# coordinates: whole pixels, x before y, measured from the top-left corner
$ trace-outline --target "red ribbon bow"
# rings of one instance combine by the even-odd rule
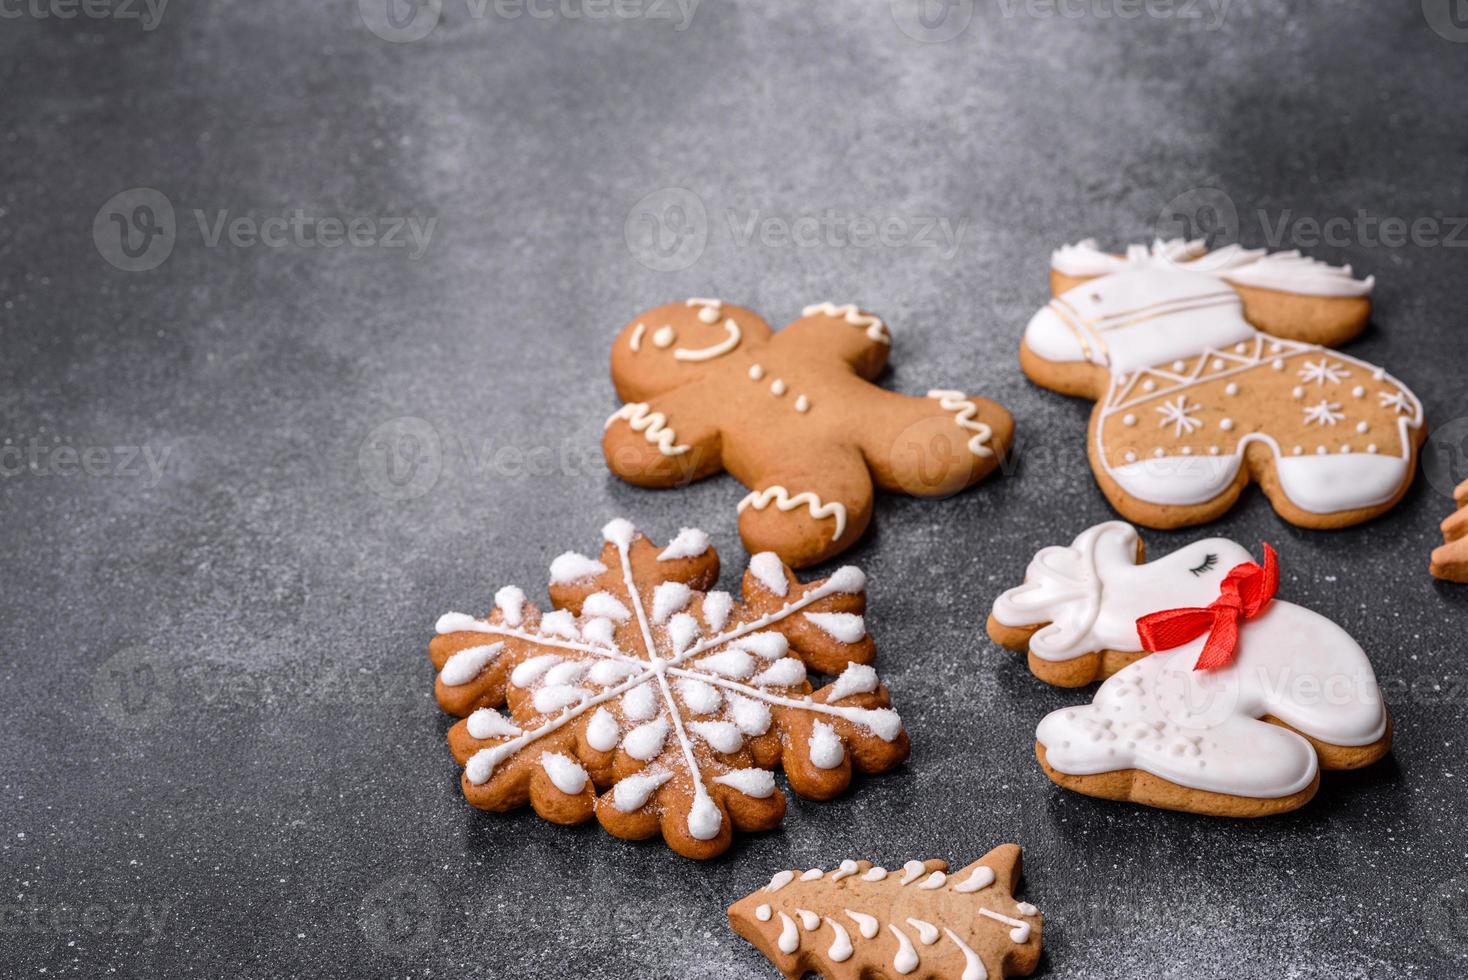
[[[1278,587],[1279,577],[1276,552],[1265,542],[1263,567],[1252,561],[1239,564],[1230,570],[1221,584],[1219,598],[1204,608],[1177,608],[1157,612],[1138,618],[1136,626],[1144,650],[1155,652],[1176,648],[1206,633],[1208,637],[1194,670],[1209,670],[1228,666],[1234,659],[1239,637],[1240,624],[1259,615],[1274,597]]]

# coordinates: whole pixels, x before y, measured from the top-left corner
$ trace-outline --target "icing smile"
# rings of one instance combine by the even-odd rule
[[[674,351],[674,358],[681,361],[702,361],[717,358],[735,349],[741,341],[742,337],[740,328],[732,318],[727,318],[725,322],[725,328],[728,334],[727,338],[719,343],[707,347],[694,349],[679,348]]]

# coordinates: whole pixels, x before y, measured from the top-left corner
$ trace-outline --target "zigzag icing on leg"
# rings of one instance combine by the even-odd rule
[[[961,391],[936,389],[928,391],[928,397],[938,399],[941,408],[946,411],[956,412],[955,423],[961,427],[976,434],[967,442],[970,452],[979,457],[988,457],[993,455],[993,450],[988,447],[987,443],[992,435],[992,429],[986,424],[975,421],[978,411],[978,406]]]
[[[839,502],[824,503],[814,492],[807,491],[792,495],[784,486],[774,485],[762,490],[749,493],[738,505],[738,512],[743,513],[745,509],[752,506],[757,511],[762,511],[773,502],[780,511],[788,512],[805,505],[814,519],[834,518],[835,526],[831,540],[839,540],[846,527],[846,508]]]

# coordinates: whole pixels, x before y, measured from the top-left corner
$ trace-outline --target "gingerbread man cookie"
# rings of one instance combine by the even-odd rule
[[[1454,497],[1458,509],[1442,522],[1441,528],[1445,543],[1434,550],[1431,557],[1430,571],[1433,576],[1446,581],[1468,584],[1468,479],[1455,488]]]
[[[1371,665],[1362,649],[1340,626],[1316,613],[1273,596],[1278,586],[1278,561],[1267,545],[1262,567],[1239,544],[1221,537],[1198,541],[1158,561],[1142,564],[1142,547],[1135,529],[1120,521],[1090,527],[1068,547],[1045,548],[1031,562],[1024,584],[1003,594],[995,604],[989,632],[1004,645],[1029,651],[1032,672],[1047,681],[1072,687],[1109,674],[1090,705],[1055,710],[1037,726],[1037,756],[1052,781],[1079,793],[1177,810],[1227,816],[1262,816],[1296,809],[1311,800],[1319,785],[1319,769],[1355,769],[1377,761],[1391,749],[1391,723]]]
[[[728,908],[729,924],[792,980],[817,972],[829,980],[864,980],[875,977],[904,977],[913,980],[995,980],[1032,974],[1039,963],[1044,919],[1036,906],[1012,897],[1020,876],[1021,848],[1006,843],[955,874],[943,860],[908,861],[901,870],[889,870],[866,861],[845,860],[834,870],[781,871],[766,885]]]
[[[718,580],[719,560],[704,532],[686,528],[664,549],[654,545],[625,519],[608,522],[599,559],[567,551],[552,562],[550,592],[555,611],[541,613],[516,586],[500,588],[487,618],[451,613],[440,618],[430,647],[440,707],[461,719],[448,732],[451,751],[464,770],[460,784],[470,804],[501,812],[529,803],[545,820],[568,825],[596,818],[609,833],[628,840],[661,836],[674,851],[691,858],[710,859],[729,848],[733,831],[768,830],[781,823],[787,806],[770,770],[782,766],[791,788],[806,799],[829,800],[847,789],[855,774],[889,771],[908,757],[908,737],[873,668],[874,645],[864,626],[865,578],[857,567],[843,567],[824,580],[802,585],[772,553],[754,555],[744,576],[741,603],[725,592],[707,590]],[[836,678],[816,691],[807,677],[808,668]]]
[[[804,308],[803,317],[776,334],[752,311],[713,299],[692,299],[647,310],[626,326],[612,345],[611,368],[616,391],[627,404],[607,420],[603,447],[609,467],[624,480],[646,487],[675,487],[726,470],[751,490],[739,505],[740,533],[750,552],[773,551],[794,568],[818,563],[846,549],[863,533],[871,518],[874,488],[920,496],[946,496],[973,484],[994,470],[1009,445],[1014,425],[1008,412],[994,402],[943,388],[921,399],[886,391],[872,383],[886,365],[892,338],[882,320],[851,305],[820,304]]]
[[[1209,254],[1199,242],[1170,241],[1131,247],[1123,257],[1104,253],[1088,240],[1053,253],[1051,302],[1027,324],[1020,361],[1030,379],[1051,389],[1096,400],[1087,444],[1093,470],[1112,505],[1128,519],[1151,527],[1172,528],[1214,520],[1230,508],[1250,481],[1258,482],[1280,516],[1301,527],[1338,528],[1368,520],[1395,505],[1415,476],[1418,449],[1427,434],[1419,399],[1382,369],[1319,345],[1341,343],[1358,333],[1369,317],[1372,281],[1290,252],[1273,254],[1231,246]]]

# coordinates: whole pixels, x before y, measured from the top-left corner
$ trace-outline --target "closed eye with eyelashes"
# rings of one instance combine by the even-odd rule
[[[1214,553],[1205,554],[1203,561],[1197,566],[1190,568],[1189,571],[1195,576],[1200,576],[1216,567],[1218,563],[1218,555]]]

